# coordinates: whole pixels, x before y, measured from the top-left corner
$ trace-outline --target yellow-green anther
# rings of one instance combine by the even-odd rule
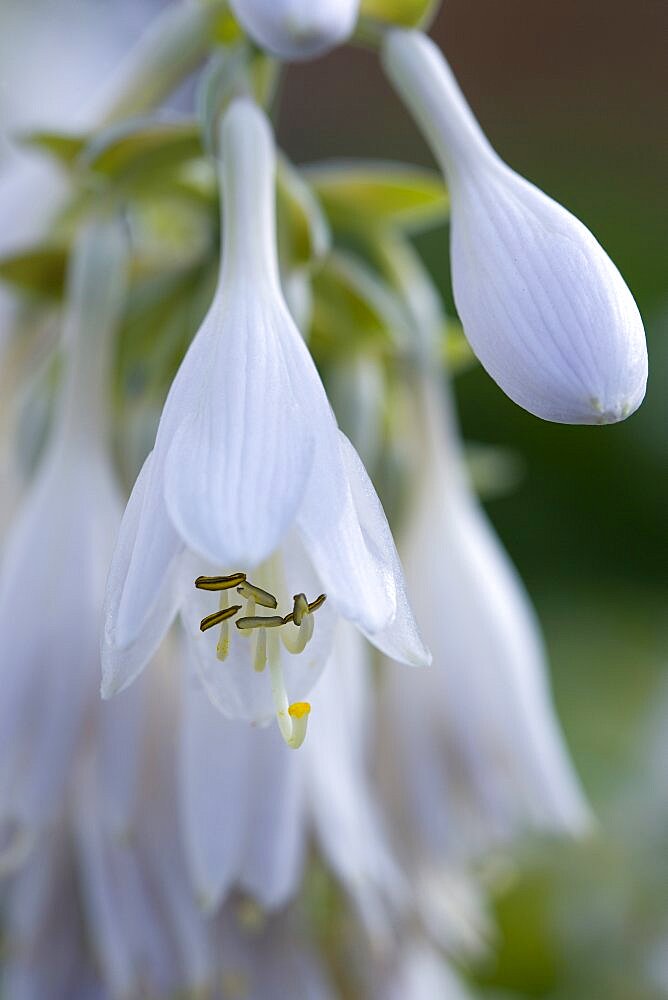
[[[301,593],[293,596],[294,603],[292,615],[292,620],[296,626],[301,626],[302,622],[303,616],[309,612],[309,606],[305,594]]]
[[[215,576],[211,577],[205,576],[199,576],[195,581],[195,588],[208,591],[219,591],[231,589],[246,581],[246,573],[239,572],[226,576]]]
[[[326,600],[327,596],[326,594],[321,594],[312,602],[308,606],[308,612],[312,613],[319,609],[323,605]]]
[[[200,623],[200,630],[203,632],[233,617],[241,609],[241,605],[233,605],[228,608],[222,609],[204,618]]]
[[[270,593],[260,588],[246,580],[237,587],[237,592],[242,596],[248,599],[254,599],[255,603],[267,608],[276,609],[278,605],[277,599]]]
[[[246,617],[240,617],[235,623],[238,629],[242,630],[247,630],[261,628],[276,628],[283,625],[283,618],[280,616],[248,616]]]

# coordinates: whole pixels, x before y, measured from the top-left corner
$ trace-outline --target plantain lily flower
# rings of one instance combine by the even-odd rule
[[[77,238],[69,276],[68,306],[65,318],[64,375],[52,430],[33,481],[5,541],[0,579],[0,634],[5,652],[0,662],[3,696],[0,702],[0,821],[3,831],[3,863],[12,868],[57,813],[65,784],[92,708],[97,704],[96,679],[99,669],[99,634],[106,576],[123,506],[114,478],[108,446],[106,393],[108,356],[123,293],[125,253],[123,231],[116,221],[89,223]]]
[[[418,393],[423,448],[414,482],[415,497],[402,542],[407,578],[423,615],[421,623],[434,652],[434,665],[408,686],[399,672],[388,670],[381,711],[393,752],[393,770],[385,783],[392,791],[397,830],[417,865],[474,856],[528,828],[580,834],[589,827],[589,812],[559,731],[551,702],[543,646],[535,616],[516,573],[492,531],[468,485],[450,407],[436,379],[423,372]]]
[[[296,895],[306,866],[310,833],[321,860],[347,891],[367,929],[378,942],[388,933],[388,917],[400,911],[406,894],[404,881],[391,855],[369,782],[366,739],[369,727],[370,669],[368,647],[358,631],[344,623],[338,625],[331,666],[318,681],[316,694],[321,705],[317,722],[301,753],[294,754],[283,744],[275,728],[259,729],[220,716],[194,674],[184,669],[179,772],[179,789],[184,846],[192,883],[203,910],[211,913],[235,888],[248,894],[263,908],[272,912]]]
[[[416,31],[392,30],[385,39],[383,56],[385,69],[423,131],[448,179],[451,197],[451,261],[455,302],[471,346],[490,375],[515,402],[540,418],[562,423],[593,424],[618,422],[637,409],[644,397],[647,374],[647,356],[642,321],[633,297],[614,264],[587,228],[567,211],[504,164],[485,138],[441,52],[431,40]]]
[[[231,5],[234,13],[244,29],[258,45],[282,59],[291,60],[305,60],[321,55],[347,39],[354,29],[358,14],[359,0],[318,0],[317,4],[309,0],[232,0]]]
[[[200,678],[215,705],[229,717],[264,723],[275,713],[285,740],[293,747],[303,742],[310,706],[303,699],[327,661],[336,616],[347,619],[389,656],[410,663],[425,663],[430,658],[418,635],[406,597],[401,567],[383,510],[357,453],[339,430],[315,366],[287,308],[280,288],[276,246],[274,193],[275,151],[267,118],[249,99],[234,100],[223,118],[220,130],[224,241],[219,285],[209,312],[190,347],[168,394],[153,450],[138,477],[124,517],[109,576],[102,653],[104,698],[122,690],[138,675],[159,644],[178,610],[194,650]]]

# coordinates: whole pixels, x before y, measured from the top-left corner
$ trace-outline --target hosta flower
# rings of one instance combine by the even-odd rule
[[[551,704],[543,648],[534,615],[515,572],[469,489],[451,415],[437,383],[423,374],[419,391],[422,452],[413,485],[415,497],[402,542],[407,578],[417,598],[421,624],[434,653],[433,666],[407,685],[399,672],[388,671],[383,707],[389,744],[393,750],[393,770],[386,783],[392,789],[397,825],[413,858],[420,863],[474,854],[526,827],[578,832],[586,828],[589,814],[561,739]]]
[[[78,238],[71,268],[65,330],[66,357],[63,381],[53,427],[35,478],[6,540],[0,574],[0,638],[4,652],[0,662],[0,810],[6,861],[14,860],[59,809],[63,787],[92,705],[96,705],[96,675],[99,671],[99,635],[105,580],[122,508],[107,451],[106,366],[122,293],[124,260],[123,234],[116,222],[91,223]]]
[[[504,164],[488,144],[438,47],[419,32],[390,31],[383,50],[386,70],[424,132],[448,179],[451,197],[451,256],[454,297],[468,340],[487,371],[513,400],[534,414],[555,422],[591,424],[617,422],[636,410],[644,396],[647,373],[646,346],[641,318],[631,293],[613,263],[586,227],[551,199]]]
[[[141,671],[180,608],[204,687],[220,710],[231,717],[262,721],[276,714],[284,739],[294,747],[303,740],[310,705],[302,701],[327,661],[334,619],[339,615],[352,622],[387,655],[415,664],[428,660],[408,607],[400,564],[382,508],[357,454],[338,428],[312,360],[286,306],[279,283],[275,233],[274,198],[275,153],[269,125],[263,113],[248,99],[237,99],[225,114],[221,128],[224,241],[220,279],[213,303],[178,372],[165,403],[154,447],[140,474],[127,507],[109,577],[103,652],[103,694],[107,697],[129,684]]]
[[[283,59],[292,60],[308,59],[320,55],[347,39],[354,29],[359,9],[359,0],[320,0],[316,3],[311,0],[232,0],[231,5],[236,16],[243,27],[257,44]]]
[[[307,860],[307,835],[312,832],[320,856],[350,895],[370,932],[378,939],[387,931],[387,919],[401,909],[405,886],[388,848],[369,782],[366,739],[369,727],[367,644],[355,629],[342,623],[338,628],[331,666],[319,680],[316,692],[320,705],[318,720],[301,754],[291,754],[274,728],[258,729],[238,721],[224,719],[211,704],[197,678],[186,672],[180,755],[180,792],[185,849],[196,893],[208,913],[234,888],[244,890],[266,909],[274,910],[296,895]]]

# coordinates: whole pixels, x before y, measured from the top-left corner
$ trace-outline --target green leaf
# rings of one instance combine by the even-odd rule
[[[458,322],[450,320],[446,322],[442,344],[443,356],[447,369],[451,376],[456,376],[474,367],[477,363],[477,359],[464,333],[462,326]]]
[[[62,295],[67,265],[67,248],[61,245],[40,245],[0,259],[0,281],[10,284],[21,290],[46,297],[57,298]]]
[[[321,205],[310,187],[285,157],[279,156],[277,174],[277,226],[281,264],[287,270],[309,265],[323,258],[330,246],[330,236],[328,224]]]
[[[391,225],[411,232],[439,224],[447,218],[449,201],[444,184],[436,172],[398,163],[378,161],[333,161],[310,166],[302,170],[303,175],[313,188],[334,227],[354,231],[370,225]]]
[[[22,144],[46,153],[56,160],[65,167],[72,168],[87,143],[86,136],[47,131],[38,131],[25,134],[19,137]]]
[[[360,11],[360,32],[365,35],[365,22],[385,24],[402,27],[427,27],[431,22],[439,6],[440,0],[361,0]]]
[[[78,159],[82,168],[103,176],[113,182],[115,188],[129,189],[154,188],[155,184],[166,175],[174,175],[187,164],[203,156],[203,151],[198,123],[193,119],[152,118],[132,121],[112,126],[94,137]]]
[[[313,275],[313,312],[310,343],[315,352],[326,358],[370,348],[382,352],[390,351],[396,342],[405,340],[407,333],[401,308],[390,290],[368,266],[351,254],[336,251],[329,254],[322,265]]]

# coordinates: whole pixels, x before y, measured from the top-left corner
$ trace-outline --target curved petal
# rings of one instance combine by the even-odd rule
[[[419,634],[407,597],[403,573],[391,532],[380,501],[357,453],[343,433],[339,432],[340,457],[347,477],[348,493],[345,506],[336,513],[326,509],[333,519],[328,525],[321,522],[327,494],[326,483],[317,483],[321,503],[315,530],[305,517],[314,513],[313,508],[300,517],[300,528],[308,539],[309,551],[326,588],[344,617],[356,624],[372,643],[393,658],[410,664],[421,665],[430,663],[430,655]]]
[[[329,864],[353,898],[370,932],[379,938],[388,934],[396,910],[400,908],[406,888],[402,876],[390,851],[388,839],[372,794],[367,757],[370,714],[368,660],[365,654],[370,651],[363,638],[350,624],[340,623],[331,660],[315,691],[315,697],[321,708],[310,729],[307,741],[300,751],[307,768],[307,797],[320,846]]]
[[[300,60],[314,58],[341,43],[352,33],[359,9],[359,0],[320,0],[315,4],[309,0],[232,0],[232,7],[243,28],[260,47],[283,59]]]
[[[218,294],[198,338],[205,338],[210,348],[204,367],[193,367],[187,356],[177,378],[196,382],[201,399],[179,426],[168,449],[165,470],[165,497],[170,516],[181,537],[201,556],[217,563],[252,568],[272,553],[294,519],[306,485],[313,459],[314,431],[298,401],[282,346],[284,340],[298,334],[278,291],[265,292],[249,286]]]
[[[302,763],[299,756],[285,747],[275,727],[260,729],[224,718],[211,703],[197,677],[186,670],[185,685],[185,712],[182,729],[179,794],[186,852],[198,899],[207,912],[213,912],[233,885],[241,886],[268,909],[282,905],[296,889],[303,858],[304,827],[302,799]]]
[[[179,801],[185,853],[196,896],[205,912],[213,912],[233,884],[239,867],[246,832],[249,796],[254,793],[249,775],[252,740],[256,734],[247,723],[236,723],[224,718],[211,703],[199,680],[186,664],[183,674],[182,716],[180,730],[179,773]]]
[[[454,297],[468,340],[489,374],[512,399],[533,414],[551,421],[580,424],[601,424],[622,420],[636,409],[644,397],[647,375],[647,356],[643,323],[630,291],[607,254],[586,227],[561,206],[507,167],[492,150],[474,117],[444,57],[435,44],[420,32],[393,30],[384,41],[384,63],[390,77],[417,119],[450,181],[451,207],[451,252]]]
[[[104,613],[104,630],[102,642],[102,698],[108,698],[127,687],[138,675],[156,650],[175,615],[184,581],[179,574],[184,546],[168,518],[163,499],[160,470],[152,452],[146,460],[133,489],[122,522],[108,577]]]

